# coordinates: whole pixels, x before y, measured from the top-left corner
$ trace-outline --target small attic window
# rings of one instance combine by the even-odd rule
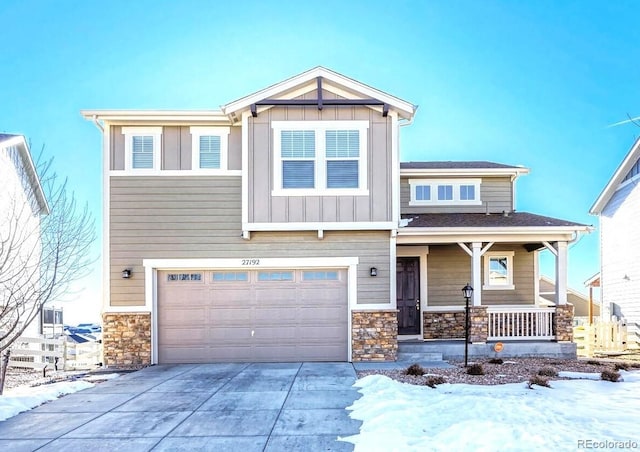
[[[414,206],[472,205],[481,205],[480,192],[481,179],[409,179],[410,191],[410,201],[409,205]]]

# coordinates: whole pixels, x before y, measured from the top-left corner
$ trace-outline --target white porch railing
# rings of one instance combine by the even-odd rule
[[[491,306],[487,308],[488,318],[488,340],[552,340],[556,338],[553,323],[553,317],[556,308],[523,307],[499,306]]]

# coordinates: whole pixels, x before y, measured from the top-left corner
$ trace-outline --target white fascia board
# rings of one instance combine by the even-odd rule
[[[252,104],[268,98],[274,98],[282,93],[293,89],[314,80],[318,77],[322,78],[368,97],[375,98],[392,106],[403,113],[403,117],[410,118],[414,115],[416,107],[410,103],[349,78],[320,66],[314,68],[278,83],[222,106],[221,107],[222,112],[228,115],[248,107]]]
[[[476,227],[436,227],[432,228],[426,227],[400,228],[397,235],[450,235],[473,234],[480,236],[488,234],[507,234],[512,235],[538,233],[542,235],[552,234],[562,234],[578,232],[591,232],[594,228],[590,226],[562,226],[552,227],[525,226],[521,227],[484,227],[480,228]]]
[[[230,125],[229,118],[220,111],[216,110],[81,110],[81,113],[85,119],[91,120],[118,121],[160,121],[164,123],[168,121],[185,122],[223,122]]]
[[[297,231],[338,230],[391,230],[397,228],[397,222],[389,221],[391,222],[303,222],[281,223],[243,223],[242,230],[247,231]]]
[[[17,135],[1,142],[0,147],[5,148],[16,146],[19,150],[21,157],[21,159],[29,176],[30,185],[40,206],[40,213],[46,215],[50,214],[50,209],[40,181],[35,164],[32,158],[28,144],[23,135]]]
[[[611,198],[626,175],[630,170],[640,156],[640,136],[634,143],[626,156],[592,206],[589,211],[590,214],[595,215],[599,215]]]
[[[256,253],[250,253],[247,258],[218,258],[178,259],[143,259],[143,266],[147,268],[167,270],[190,269],[244,269],[249,270],[274,268],[346,268],[352,265],[356,265],[360,262],[358,257],[337,257],[315,258],[263,258],[254,254]]]
[[[519,168],[515,167],[513,168],[464,168],[456,169],[450,168],[428,169],[400,169],[400,173],[401,177],[416,177],[435,176],[439,177],[450,176],[448,177],[459,176],[467,177],[474,176],[517,176],[527,174],[531,171],[527,168]]]

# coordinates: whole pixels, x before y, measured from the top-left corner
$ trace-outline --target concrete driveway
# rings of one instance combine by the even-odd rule
[[[350,419],[346,410],[360,395],[352,386],[356,378],[354,367],[349,363],[275,363],[221,364],[152,366],[100,384],[92,388],[66,396],[0,423],[0,449],[15,451],[67,451],[84,450],[93,451],[184,451],[207,450],[241,451],[352,450],[352,444],[336,441],[336,436],[346,436],[358,433],[361,422]]]

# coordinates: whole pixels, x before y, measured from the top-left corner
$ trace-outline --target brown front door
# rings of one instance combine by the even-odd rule
[[[412,335],[420,333],[420,310],[419,265],[419,258],[415,257],[401,257],[397,259],[397,297],[398,319],[398,334],[403,335]]]

